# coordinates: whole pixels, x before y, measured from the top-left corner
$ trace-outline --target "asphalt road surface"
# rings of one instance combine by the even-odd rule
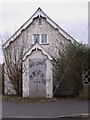
[[[32,118],[34,119],[30,118],[18,118],[20,119],[16,118],[2,118],[2,120],[90,120],[87,118],[48,118],[50,119],[43,118],[39,119],[41,118]]]
[[[12,117],[16,118],[14,117],[29,118],[34,118],[34,119],[35,120],[35,118],[50,118],[53,120],[53,118],[66,115],[70,115],[83,114],[83,113],[86,114],[88,113],[88,101],[83,100],[83,101],[67,100],[59,100],[61,101],[50,102],[42,103],[36,102],[38,103],[32,102],[34,103],[19,103],[8,101],[3,101],[2,106],[2,116],[6,118],[6,117],[10,117],[14,118]],[[80,118],[76,120],[81,120]],[[63,119],[61,119],[59,120],[65,120]],[[66,120],[70,120],[69,119],[65,119]],[[75,120],[73,119],[71,119],[71,120]]]

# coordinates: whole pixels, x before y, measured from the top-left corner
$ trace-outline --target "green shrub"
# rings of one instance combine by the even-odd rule
[[[88,49],[90,52],[90,50],[87,46],[80,44],[81,45],[74,43],[76,44],[70,44],[65,47],[63,48],[65,49],[59,49],[58,52],[58,56],[54,62],[54,67],[53,71],[54,77],[54,88],[56,88],[57,84],[59,85],[56,90],[55,94],[54,95],[58,97],[63,96],[70,96],[79,97],[80,93],[84,87],[83,84],[82,75],[83,71],[87,70],[88,68]],[[85,95],[88,93],[84,93]]]

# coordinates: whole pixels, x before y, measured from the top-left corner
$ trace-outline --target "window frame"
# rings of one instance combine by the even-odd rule
[[[35,42],[34,35],[39,35],[39,38],[38,43],[41,44],[45,45],[49,44],[48,38],[48,34],[33,34],[32,36],[32,40],[31,44],[35,44],[36,40]],[[42,35],[47,35],[47,41],[46,42],[42,42]]]
[[[40,41],[40,34],[33,34],[34,45],[36,43],[36,39],[38,35],[38,37],[37,43],[41,42]],[[35,39],[35,37],[36,37],[36,38]]]
[[[48,34],[41,34],[40,37],[41,35],[40,39],[41,37],[40,41],[40,44],[49,44],[48,38]],[[42,35],[47,35],[47,41],[45,42],[46,41],[42,42]]]

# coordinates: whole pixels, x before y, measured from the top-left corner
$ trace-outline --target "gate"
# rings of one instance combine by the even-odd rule
[[[30,97],[33,97],[31,98],[36,97],[46,97],[46,60],[44,59],[30,59],[29,62],[29,93]]]

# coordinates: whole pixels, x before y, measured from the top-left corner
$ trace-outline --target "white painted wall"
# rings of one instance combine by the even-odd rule
[[[67,39],[60,34],[58,30],[54,28],[51,24],[49,24],[45,18],[42,18],[42,23],[43,24],[39,25],[39,18],[35,18],[37,19],[34,19],[32,23],[24,30],[21,33],[9,46],[9,49],[13,47],[12,46],[16,45],[17,46],[17,50],[16,55],[17,53],[17,60],[19,55],[19,54],[22,47],[23,47],[24,51],[23,49],[23,56],[32,46],[31,42],[32,40],[32,35],[35,34],[47,34],[48,36],[48,38],[49,44],[43,45],[42,43],[41,46],[52,56],[56,56],[57,54],[57,48],[59,44],[58,45],[58,41],[63,43],[66,44],[68,43]],[[23,62],[23,66],[27,67],[26,68],[26,70],[23,74],[23,81],[22,79],[23,85],[23,96],[25,97],[29,96],[29,88],[28,83],[29,85],[28,68],[28,59],[31,58],[36,58],[40,57],[41,58],[46,57],[39,54],[41,53],[36,52],[32,52],[34,53],[32,54],[24,61]],[[47,66],[46,75],[47,79],[46,88],[47,96],[45,97],[52,97],[53,89],[52,71],[52,66],[50,60],[47,59]],[[5,87],[5,93],[9,92],[7,90],[7,88],[9,88],[9,84],[7,83],[7,79],[8,79],[6,75],[5,76],[6,83]],[[12,49],[12,56],[14,55]],[[13,94],[13,89],[12,92]]]

